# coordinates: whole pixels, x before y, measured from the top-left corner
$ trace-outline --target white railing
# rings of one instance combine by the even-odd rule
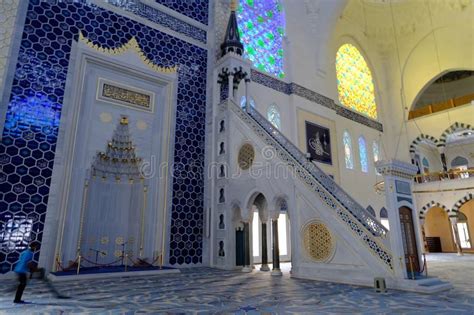
[[[385,238],[388,233],[387,229],[363,207],[360,205],[351,197],[331,178],[322,171],[315,163],[308,161],[305,154],[300,150],[263,116],[254,108],[250,106],[245,111],[282,147],[321,185],[340,203],[374,236]],[[238,106],[235,102],[234,106]]]

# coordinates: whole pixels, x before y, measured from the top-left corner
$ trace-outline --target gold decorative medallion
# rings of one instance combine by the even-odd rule
[[[122,237],[117,237],[115,241],[116,245],[123,245],[124,241],[124,238]]]
[[[101,244],[105,244],[104,245],[109,243],[109,238],[107,236],[103,236],[101,239]]]
[[[255,152],[253,147],[251,144],[245,143],[240,149],[238,155],[238,164],[239,166],[242,170],[246,170],[250,168],[255,158]]]
[[[303,229],[303,241],[304,249],[311,259],[318,262],[322,262],[326,261],[331,258],[334,251],[334,241],[330,231],[325,224],[319,221],[310,221]]]

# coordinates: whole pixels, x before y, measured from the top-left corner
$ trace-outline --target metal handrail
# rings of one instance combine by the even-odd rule
[[[359,221],[362,225],[368,229],[373,236],[381,237],[385,238],[389,231],[374,217],[364,208],[361,206],[351,197],[331,178],[322,171],[316,164],[311,162],[306,158],[306,154],[299,149],[253,107],[249,106],[245,110],[254,120],[259,125],[282,147],[321,185]],[[241,110],[240,106],[232,102],[236,106]]]
[[[472,177],[474,177],[474,169],[470,169],[462,170],[456,169],[458,170],[453,170],[438,172],[433,172],[429,173],[419,174],[414,177],[415,182],[419,183],[432,182],[444,180],[451,180],[464,179]],[[466,177],[462,177],[462,175],[467,175]]]

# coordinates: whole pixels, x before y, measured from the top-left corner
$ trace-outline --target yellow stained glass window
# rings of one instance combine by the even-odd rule
[[[337,83],[340,102],[345,106],[355,111],[363,114],[373,119],[377,119],[377,109],[375,101],[375,95],[373,79],[371,72],[364,58],[356,47],[350,44],[344,44],[339,49],[336,56],[336,67]]]

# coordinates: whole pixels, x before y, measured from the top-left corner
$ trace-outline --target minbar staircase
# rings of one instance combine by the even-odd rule
[[[232,111],[268,145],[274,149],[279,158],[286,162],[287,164],[304,183],[309,189],[313,191],[326,203],[328,207],[336,212],[340,220],[346,224],[349,228],[373,253],[388,269],[393,270],[393,260],[392,255],[389,249],[389,234],[386,228],[343,190],[334,180],[324,173],[316,164],[311,162],[306,158],[306,154],[301,151],[264,117],[254,108],[249,106],[243,110],[242,108],[232,101],[229,101],[227,106]]]
[[[392,286],[400,289],[428,293],[439,292],[451,288],[451,284],[435,278],[427,278],[416,281],[394,278],[395,260],[390,249],[390,240],[389,231],[373,216],[363,207],[359,204],[330,177],[323,172],[316,164],[311,162],[306,158],[306,154],[301,151],[253,107],[249,106],[243,109],[233,101],[227,101],[220,104],[232,112],[267,145],[272,147],[279,159],[283,160],[309,190],[315,193],[320,200],[335,212],[336,216],[346,227],[372,254],[378,261],[379,265],[387,271],[386,277],[392,277]]]

